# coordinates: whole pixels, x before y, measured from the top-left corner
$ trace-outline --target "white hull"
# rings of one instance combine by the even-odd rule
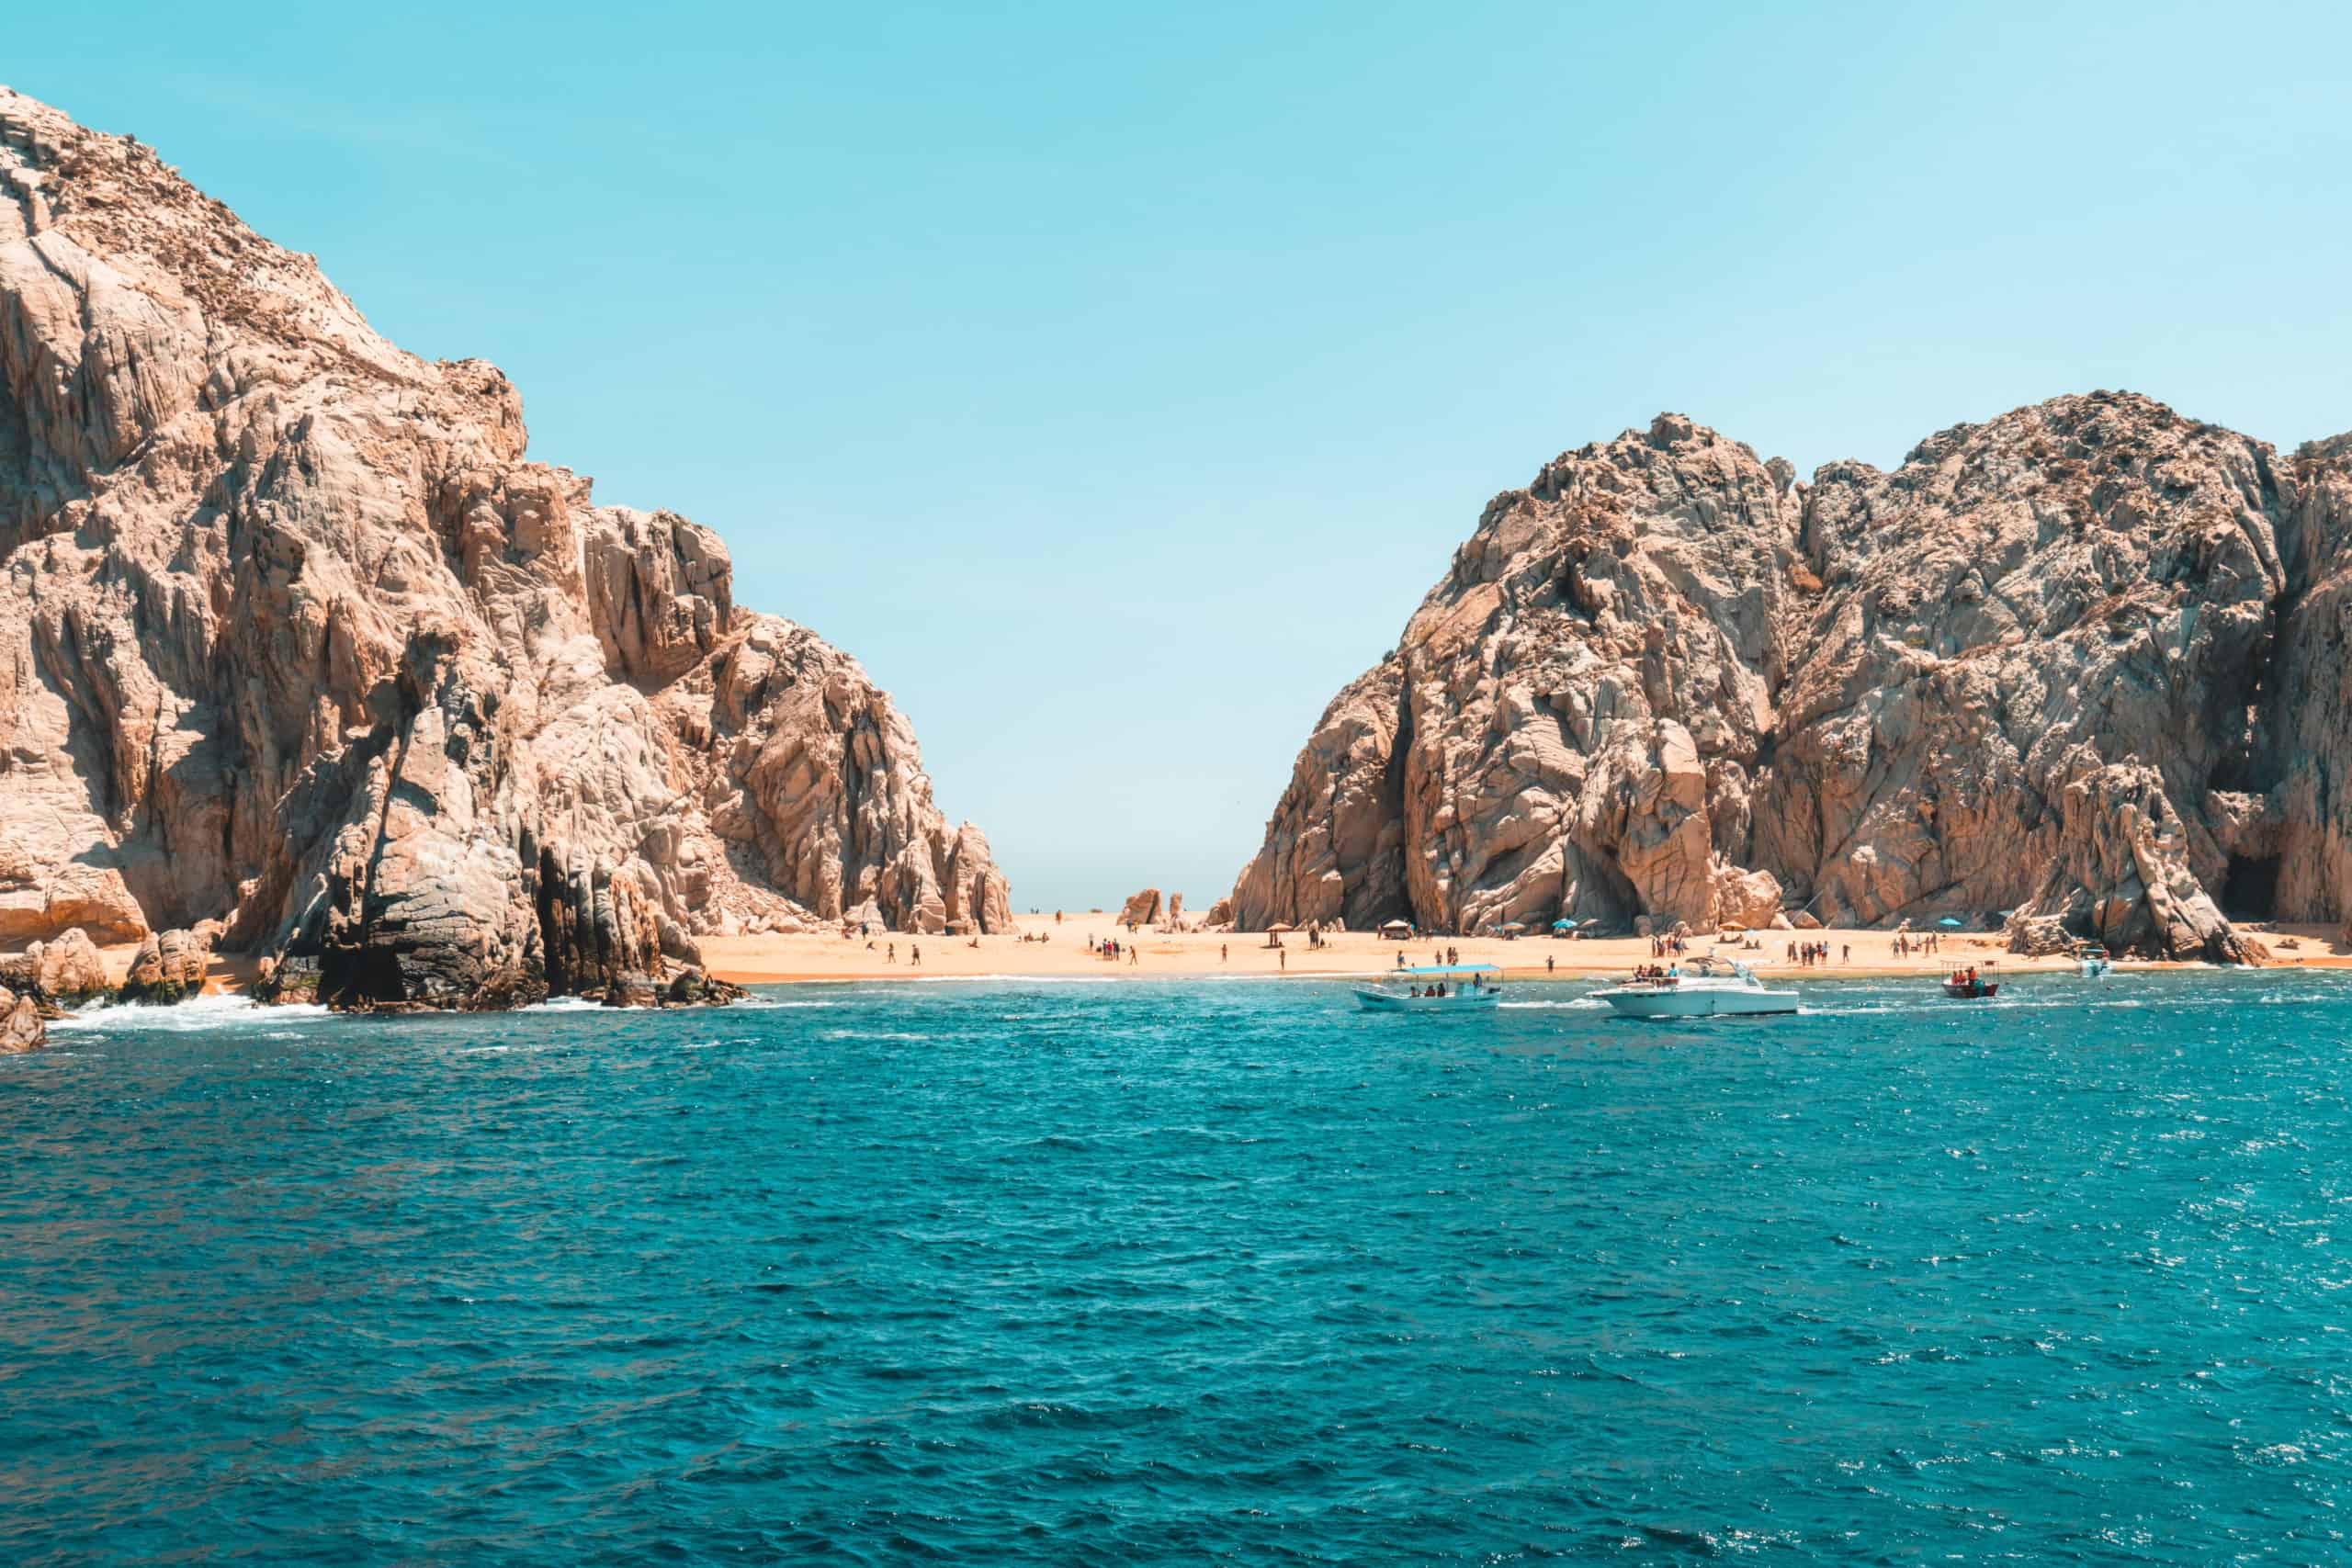
[[[1593,993],[1622,1016],[1644,1019],[1794,1014],[1799,1009],[1795,993],[1742,987],[1690,985],[1680,987],[1629,987]]]

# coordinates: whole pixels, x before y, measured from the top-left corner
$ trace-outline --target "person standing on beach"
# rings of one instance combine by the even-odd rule
[[[919,944],[910,944],[910,966],[919,966],[921,962]]]
[[[1220,943],[1220,964],[1229,961],[1229,944]]]
[[[886,955],[886,964],[896,964],[895,942],[888,945]]]
[[[1546,973],[1550,974],[1555,972],[1555,960],[1554,956],[1546,954]]]
[[[1286,973],[1287,960],[1287,952],[1285,948],[1281,953],[1280,960],[1280,968]]]

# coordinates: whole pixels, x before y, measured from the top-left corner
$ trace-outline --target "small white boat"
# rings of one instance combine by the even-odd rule
[[[1357,987],[1354,993],[1364,1010],[1446,1012],[1489,1009],[1498,1004],[1503,991],[1489,976],[1500,973],[1496,965],[1481,964],[1401,969],[1395,971],[1388,984],[1374,987]]]
[[[1735,961],[1705,956],[1681,961],[1662,976],[1634,979],[1590,994],[1623,1016],[1645,1019],[1792,1014],[1798,1010],[1797,992],[1764,987],[1745,964]]]
[[[2102,944],[2086,942],[2076,947],[2075,955],[2078,963],[2080,976],[2084,978],[2104,978],[2112,968],[2112,961],[2108,951]]]

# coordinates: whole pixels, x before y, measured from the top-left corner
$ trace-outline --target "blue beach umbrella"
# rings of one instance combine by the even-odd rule
[[[1937,922],[1939,926],[1951,929],[1962,929],[1965,922],[1956,917],[1943,917]]]

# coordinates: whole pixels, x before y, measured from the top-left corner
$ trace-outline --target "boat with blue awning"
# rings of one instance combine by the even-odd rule
[[[1501,1000],[1500,968],[1489,963],[1400,968],[1385,977],[1382,985],[1354,990],[1360,1006],[1367,1010],[1394,1011],[1444,1011],[1494,1007]]]

